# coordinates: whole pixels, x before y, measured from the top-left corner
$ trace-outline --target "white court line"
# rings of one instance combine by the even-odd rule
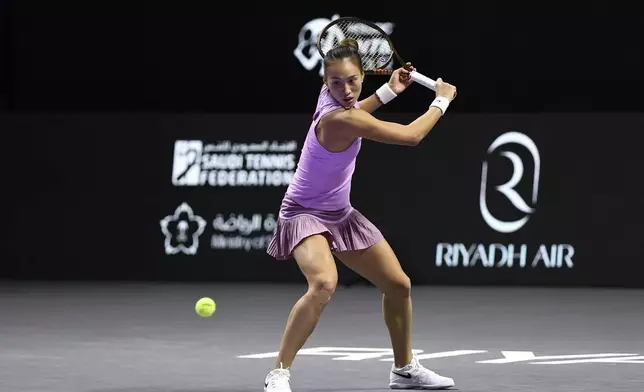
[[[533,352],[523,351],[501,351],[505,358],[491,360],[477,361],[477,363],[486,364],[501,364],[522,362],[552,360],[566,360],[573,359],[592,358],[613,357],[626,356],[633,356],[638,354],[611,353],[591,354],[564,355],[550,356],[543,356],[539,357],[535,356]]]
[[[558,365],[567,364],[590,363],[616,363],[639,364],[644,364],[644,356],[625,356],[626,354],[619,354],[624,356],[618,357],[606,358],[581,359],[573,360],[552,361],[540,362],[531,362],[531,364],[543,364]]]

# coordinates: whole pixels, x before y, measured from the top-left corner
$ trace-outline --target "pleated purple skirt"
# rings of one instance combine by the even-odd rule
[[[310,236],[318,234],[322,234],[327,238],[332,252],[366,249],[383,239],[383,236],[378,228],[357,210],[350,206],[342,210],[336,211],[323,211],[305,208],[291,199],[287,195],[282,202],[276,228],[267,249],[268,254],[279,260],[285,260],[293,257],[293,250],[301,241]]]

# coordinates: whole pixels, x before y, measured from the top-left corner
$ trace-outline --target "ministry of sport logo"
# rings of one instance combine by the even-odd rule
[[[482,167],[481,182],[479,200],[481,214],[488,226],[500,233],[514,233],[526,224],[535,210],[538,194],[541,164],[540,153],[534,141],[525,134],[518,132],[508,132],[499,136],[492,142],[487,151],[488,156],[497,153],[508,160],[512,166],[510,178],[504,183],[491,187],[489,185],[488,168],[489,164],[488,160],[483,160]],[[501,219],[491,211],[488,205],[488,194],[492,191],[501,194],[516,210],[521,217],[516,219]],[[524,161],[528,156],[532,162],[527,162],[532,171],[531,182],[531,194],[528,202],[520,195],[516,188],[519,182],[523,179],[526,165]],[[512,144],[521,146],[530,154],[522,158],[515,152],[504,147]]]
[[[162,232],[165,236],[164,246],[166,255],[174,255],[180,253],[188,255],[196,255],[199,245],[199,238],[205,229],[206,222],[201,216],[195,215],[192,209],[188,204],[184,202],[175,209],[174,214],[166,216],[160,222]]]
[[[294,56],[298,59],[302,66],[308,71],[312,71],[319,66],[318,75],[323,77],[323,64],[321,55],[319,53],[317,45],[319,35],[326,26],[333,21],[341,17],[337,13],[330,18],[317,18],[306,22],[299,32],[297,45],[293,52]],[[391,22],[376,22],[375,24],[381,28],[388,35],[392,35],[395,24]],[[379,45],[369,45],[374,50],[378,50]],[[393,61],[387,68],[391,69],[393,66]]]

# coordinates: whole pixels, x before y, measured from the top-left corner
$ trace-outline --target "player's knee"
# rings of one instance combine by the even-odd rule
[[[330,277],[321,277],[311,281],[309,288],[309,293],[315,298],[315,302],[323,306],[327,304],[331,299],[336,288],[337,284],[337,278],[329,276]]]
[[[392,297],[409,297],[411,294],[411,280],[405,273],[392,279],[388,282],[387,287],[383,290],[385,295]]]

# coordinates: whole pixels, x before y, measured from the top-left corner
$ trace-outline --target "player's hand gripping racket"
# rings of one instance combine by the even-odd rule
[[[407,65],[396,50],[389,36],[378,26],[374,23],[353,17],[342,17],[333,21],[323,28],[318,38],[318,51],[324,57],[326,53],[338,45],[342,40],[350,38],[354,39],[358,42],[359,52],[363,61],[363,68],[366,74],[390,75],[393,71],[385,69],[393,60],[395,56],[402,66]],[[435,81],[415,71],[411,71],[410,76],[413,81],[435,91],[436,85]]]

